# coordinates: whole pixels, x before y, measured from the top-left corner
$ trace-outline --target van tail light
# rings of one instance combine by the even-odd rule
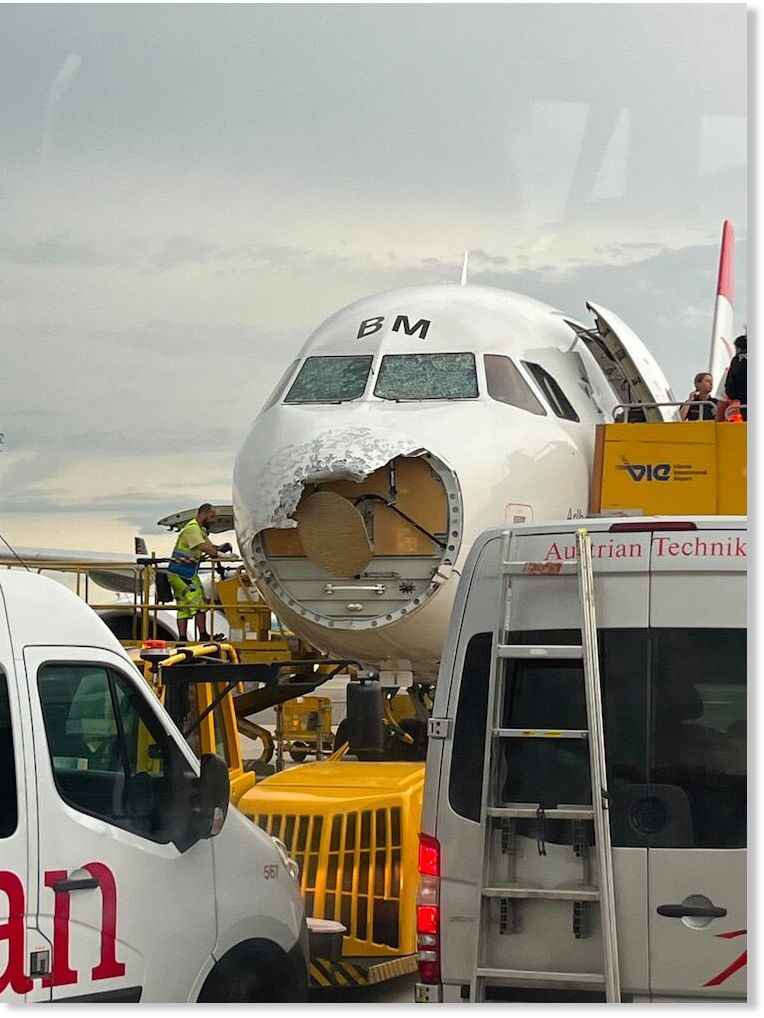
[[[417,956],[420,981],[426,984],[439,984],[441,979],[440,964],[440,917],[439,890],[441,866],[441,851],[439,843],[436,839],[420,832],[419,839],[419,883],[416,912],[417,920]]]

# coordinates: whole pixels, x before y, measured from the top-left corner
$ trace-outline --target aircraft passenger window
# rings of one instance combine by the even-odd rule
[[[517,407],[537,415],[546,415],[547,412],[511,359],[502,355],[485,354],[484,359],[488,394],[494,400]]]
[[[688,845],[666,846],[722,849],[743,848],[746,844],[747,749],[746,728],[746,631],[742,629],[655,629],[653,635],[652,781],[673,787],[683,798],[692,836]]]
[[[278,402],[282,394],[287,382],[294,372],[300,360],[296,358],[289,366],[280,378],[260,412],[263,413]]]
[[[13,736],[7,680],[5,674],[0,671],[0,838],[8,838],[16,832],[18,817],[17,794]]]
[[[580,420],[576,411],[565,395],[558,382],[544,368],[537,364],[523,361],[524,366],[530,371],[556,415],[560,418],[576,422]]]
[[[382,399],[399,400],[464,399],[478,398],[478,390],[475,359],[473,353],[445,353],[441,354],[408,354],[383,356],[374,394]]]
[[[358,356],[316,356],[307,358],[284,400],[286,404],[305,403],[333,403],[356,399],[363,395],[373,358],[370,354]]]
[[[159,843],[169,842],[172,799],[170,785],[177,771],[179,753],[136,689],[117,673],[104,667],[80,664],[49,664],[40,669],[38,680],[39,693],[55,784],[61,798],[75,809]]]

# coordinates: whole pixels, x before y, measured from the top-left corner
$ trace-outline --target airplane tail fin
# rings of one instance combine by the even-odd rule
[[[723,225],[719,266],[708,370],[712,374],[716,387],[716,396],[723,398],[727,369],[734,353],[733,344],[733,273],[734,251],[734,228],[730,220],[725,220]]]
[[[147,546],[144,538],[136,536],[134,539],[135,556],[140,556],[147,557],[148,553]]]

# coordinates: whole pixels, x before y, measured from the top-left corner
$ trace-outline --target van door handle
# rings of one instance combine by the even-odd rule
[[[692,917],[695,918],[721,918],[727,916],[727,909],[714,906],[696,906],[680,904],[664,904],[658,906],[656,910],[658,915],[665,917],[676,918]]]
[[[68,892],[78,890],[92,889],[100,887],[100,880],[96,877],[89,877],[87,878],[57,880],[52,886],[54,892],[59,893]]]

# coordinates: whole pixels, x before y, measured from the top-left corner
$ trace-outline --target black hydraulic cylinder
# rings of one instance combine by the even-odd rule
[[[384,731],[383,722],[383,697],[381,685],[378,681],[370,681],[354,682],[350,681],[346,688],[349,752],[360,760],[372,760],[382,758]]]

